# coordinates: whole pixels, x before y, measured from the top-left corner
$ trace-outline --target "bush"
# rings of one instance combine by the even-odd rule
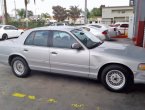
[[[10,25],[13,25],[17,27],[18,28],[30,28],[41,27],[45,25],[45,22],[43,21],[32,21],[28,22],[28,27],[26,27],[26,22],[14,21],[9,22]]]

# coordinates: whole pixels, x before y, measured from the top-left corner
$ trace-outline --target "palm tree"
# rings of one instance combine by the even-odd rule
[[[25,9],[17,9],[16,11],[18,15],[21,19],[25,17]]]
[[[26,16],[26,20],[28,18],[28,14],[27,5],[29,4],[30,0],[24,0],[25,6]],[[26,21],[26,27],[28,27],[28,21]],[[36,0],[34,0],[34,4],[36,4]],[[40,0],[42,1],[44,0]]]
[[[4,0],[4,14],[5,24],[8,24],[8,18],[7,7],[6,0]]]

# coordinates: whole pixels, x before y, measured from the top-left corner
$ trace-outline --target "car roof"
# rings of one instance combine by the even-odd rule
[[[1,25],[0,23],[0,26],[4,27],[5,26],[13,26],[11,25]]]
[[[73,26],[44,26],[46,27],[41,27],[30,29],[34,31],[35,30],[61,30],[64,31],[62,30],[69,31],[76,29],[79,29]]]
[[[103,29],[104,30],[100,29],[99,29],[90,25],[79,25],[81,26],[77,26],[77,28],[83,28],[81,27],[91,28],[95,30],[101,32],[105,30]]]
[[[129,22],[117,22],[114,24],[129,24]]]

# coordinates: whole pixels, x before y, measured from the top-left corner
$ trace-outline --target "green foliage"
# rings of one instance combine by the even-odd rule
[[[17,9],[16,11],[18,15],[20,18],[21,19],[25,18],[26,14],[25,9]],[[30,10],[28,10],[28,17],[33,16],[33,12]]]
[[[67,13],[66,9],[58,5],[59,6],[53,6],[52,9],[53,9],[54,19],[56,19],[58,22],[63,21],[67,18]]]
[[[87,8],[87,18],[91,18],[91,14],[89,10]]]
[[[41,27],[45,25],[45,21],[31,21],[27,24],[29,24],[28,27],[29,28]],[[26,22],[14,21],[9,22],[10,25],[13,25],[19,28],[26,28]]]
[[[98,16],[102,16],[102,12],[101,8],[93,8],[90,13],[90,17],[93,18]]]
[[[74,23],[75,23],[75,21],[79,18],[82,11],[80,11],[82,10],[77,7],[79,6],[70,6],[70,9],[68,10],[69,14],[69,17],[73,19]]]
[[[43,18],[50,18],[50,14],[46,13],[42,13],[41,16]]]
[[[21,19],[25,17],[25,9],[17,9],[16,11],[18,15]]]

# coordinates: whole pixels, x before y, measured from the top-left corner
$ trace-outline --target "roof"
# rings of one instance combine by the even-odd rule
[[[107,7],[101,7],[104,8],[133,8],[133,6],[109,6]]]
[[[70,26],[44,26],[46,27],[42,27],[31,29],[34,30],[63,30],[70,31],[74,29],[76,29],[76,27]]]

